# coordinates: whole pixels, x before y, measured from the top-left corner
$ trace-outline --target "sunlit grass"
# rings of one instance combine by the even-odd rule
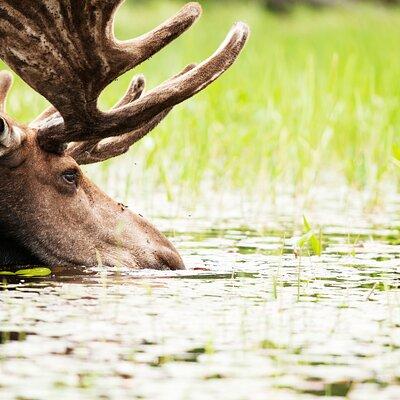
[[[206,57],[217,47],[232,23],[239,19],[248,22],[252,30],[250,42],[240,59],[229,72],[205,92],[175,109],[165,122],[124,157],[89,169],[96,179],[106,179],[110,171],[125,169],[123,195],[127,197],[140,185],[156,185],[171,198],[182,192],[198,191],[204,181],[210,183],[215,189],[242,188],[259,193],[272,193],[281,184],[294,185],[296,191],[303,192],[332,175],[340,178],[353,187],[378,191],[383,182],[398,185],[400,168],[400,10],[363,6],[316,11],[300,9],[289,17],[273,16],[254,3],[223,3],[206,6],[202,19],[194,28],[136,70],[127,74],[107,89],[100,99],[102,108],[111,107],[123,93],[134,73],[142,72],[146,75],[149,87],[153,87],[188,64]],[[161,1],[152,3],[126,4],[119,13],[116,29],[119,38],[129,38],[148,30],[176,11],[181,4]],[[45,106],[45,102],[18,81],[9,104],[10,112],[18,119],[26,121],[32,118]]]

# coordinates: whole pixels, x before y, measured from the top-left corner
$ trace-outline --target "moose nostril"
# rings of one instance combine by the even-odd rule
[[[173,249],[173,247],[162,246],[155,249],[148,251],[144,252],[137,256],[137,263],[139,268],[144,269],[167,270],[182,270],[186,269],[183,261],[177,251]]]
[[[185,266],[182,259],[177,252],[166,247],[161,249],[157,252],[157,258],[159,259],[160,263],[160,269],[179,270],[184,270]]]

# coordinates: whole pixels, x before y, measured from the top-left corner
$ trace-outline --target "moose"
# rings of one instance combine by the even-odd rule
[[[170,241],[146,220],[110,198],[82,173],[80,165],[100,162],[127,152],[130,147],[157,126],[175,106],[207,87],[231,66],[244,46],[249,34],[248,26],[240,22],[234,25],[224,42],[212,56],[197,65],[193,64],[155,88],[146,92],[144,76],[138,76],[133,79],[124,97],[109,111],[100,111],[97,105],[99,94],[116,78],[148,59],[188,29],[198,19],[202,10],[198,3],[188,3],[174,16],[151,31],[131,40],[121,41],[114,36],[113,24],[115,13],[123,0],[2,0],[0,4],[0,58],[31,87],[47,99],[52,105],[29,125],[22,125],[6,115],[6,98],[12,83],[12,75],[7,71],[0,72],[0,265],[56,265],[68,267],[95,266],[101,261],[103,265],[176,270],[185,268],[182,259]]]

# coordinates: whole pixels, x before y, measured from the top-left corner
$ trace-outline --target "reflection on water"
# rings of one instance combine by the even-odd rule
[[[51,277],[5,276],[0,294],[0,399],[218,399],[285,399],[344,398],[354,400],[400,398],[400,236],[399,203],[395,202],[387,210],[367,215],[337,212],[323,208],[313,212],[308,220],[322,227],[324,250],[322,256],[295,256],[294,249],[300,231],[297,216],[286,211],[267,216],[268,223],[239,218],[216,219],[211,227],[205,218],[159,220],[166,231],[174,225],[174,241],[182,252],[188,267],[187,271],[168,272],[95,269],[83,272],[53,268]]]

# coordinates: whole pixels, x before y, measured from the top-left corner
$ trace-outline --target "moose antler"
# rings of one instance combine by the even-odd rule
[[[187,68],[183,72],[143,95],[141,90],[135,90],[135,81],[120,104],[108,112],[101,112],[97,106],[98,97],[104,88],[119,76],[149,58],[189,28],[201,14],[201,7],[196,3],[188,3],[173,17],[148,33],[128,41],[119,41],[114,37],[113,28],[114,14],[123,0],[3,0],[0,4],[0,57],[32,87],[50,101],[54,108],[47,111],[31,125],[38,130],[38,139],[42,148],[54,152],[64,151],[66,142],[86,142],[69,148],[69,153],[78,157],[84,155],[91,156],[81,158],[81,163],[102,160],[108,152],[118,154],[155,127],[162,120],[172,107],[192,96],[210,84],[232,65],[245,43],[249,33],[247,25],[241,23],[235,24],[224,43],[215,54],[194,68]]]
[[[172,107],[160,113],[146,123],[142,127],[120,136],[108,138],[101,140],[93,140],[84,142],[72,143],[67,150],[67,154],[74,158],[80,164],[86,164],[104,161],[110,158],[118,156],[128,151],[131,146],[152,130],[167,116],[172,109]],[[112,109],[116,109],[124,106],[138,99],[143,93],[145,86],[145,79],[143,75],[139,75],[133,79],[125,95]],[[175,77],[182,75],[195,67],[195,64],[190,64],[179,74]]]

